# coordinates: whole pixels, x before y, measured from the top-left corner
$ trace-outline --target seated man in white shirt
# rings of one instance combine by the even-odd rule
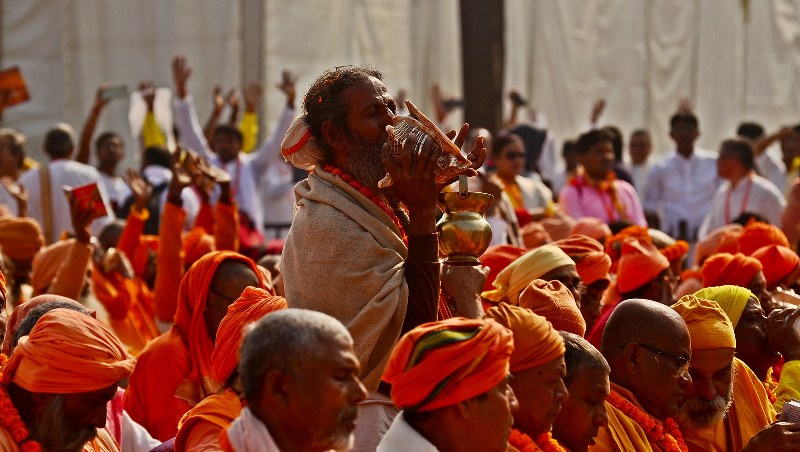
[[[786,206],[786,202],[780,190],[770,181],[756,174],[755,169],[755,158],[752,147],[749,141],[739,138],[725,140],[721,145],[717,161],[718,175],[726,181],[720,186],[715,195],[708,212],[701,226],[699,234],[700,239],[704,239],[710,232],[719,227],[732,222],[736,217],[745,212],[756,213],[767,219],[771,224],[780,225],[783,211]]]
[[[320,312],[296,309],[286,309],[271,313],[249,327],[242,342],[238,371],[247,406],[243,408],[240,415],[220,438],[224,449],[239,452],[315,451],[348,450],[352,447],[357,411],[356,405],[366,397],[366,390],[358,377],[361,368],[353,350],[353,341],[346,328],[334,318]]]

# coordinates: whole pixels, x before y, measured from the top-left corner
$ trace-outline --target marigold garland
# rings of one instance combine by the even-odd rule
[[[635,406],[616,392],[612,391],[607,401],[611,405],[621,411],[643,429],[644,432],[649,441],[656,444],[663,449],[667,451],[684,452],[688,452],[688,448],[683,440],[682,435],[678,426],[670,417],[664,421],[663,426],[658,424],[653,418],[643,411]]]
[[[776,394],[775,393],[772,388],[773,385],[771,379],[772,381],[771,375],[768,379],[771,381],[763,382],[763,385],[767,394],[768,399],[771,405],[772,405],[776,402],[777,398]]]
[[[322,169],[340,178],[350,186],[369,199],[384,211],[392,220],[400,232],[401,238],[406,246],[408,246],[408,237],[396,213],[367,186],[339,168],[329,163],[323,163]]]
[[[4,386],[0,385],[0,427],[6,430],[22,452],[41,452],[42,449],[39,443],[29,438],[30,434],[18,411],[11,400],[9,395]],[[0,368],[4,365],[7,359],[6,355],[0,353]]]
[[[528,435],[521,432],[517,429],[512,429],[512,430],[509,436],[509,444],[521,452],[535,452],[540,450],[544,452],[569,452],[565,448],[558,443],[552,436],[550,432],[548,432],[538,436],[535,441]]]

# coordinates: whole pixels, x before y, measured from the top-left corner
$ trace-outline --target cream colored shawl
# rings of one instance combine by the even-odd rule
[[[362,380],[369,390],[376,390],[391,350],[399,337],[408,304],[408,287],[404,277],[404,261],[407,256],[407,249],[399,236],[399,231],[389,216],[374,203],[339,178],[317,167],[309,176],[294,188],[297,200],[295,216],[283,250],[282,265],[288,307],[308,309],[324,312],[338,319],[347,327],[353,338],[356,353],[362,366]]]

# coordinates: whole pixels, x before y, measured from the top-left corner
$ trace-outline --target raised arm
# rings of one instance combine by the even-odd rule
[[[214,139],[213,138],[214,131],[218,123],[225,104],[225,100],[222,94],[222,89],[220,85],[215,85],[212,96],[213,106],[211,113],[204,127],[204,135],[208,143]]]
[[[256,151],[252,153],[254,174],[257,181],[265,174],[268,166],[273,163],[282,164],[284,163],[280,150],[281,143],[295,116],[296,76],[287,71],[283,71],[281,83],[277,85],[278,89],[283,93],[286,99],[286,105],[270,137],[263,142]]]
[[[180,132],[180,140],[183,146],[211,160],[214,156],[204,135],[197,116],[193,101],[187,90],[187,85],[193,69],[188,65],[186,58],[181,56],[177,56],[173,59],[172,66],[172,72],[176,96],[173,102],[174,112],[174,121]]]
[[[88,164],[90,157],[91,142],[100,115],[105,106],[109,103],[110,99],[104,99],[104,91],[108,88],[108,84],[102,84],[97,90],[93,105],[85,122],[81,133],[78,151],[75,160],[81,163]]]

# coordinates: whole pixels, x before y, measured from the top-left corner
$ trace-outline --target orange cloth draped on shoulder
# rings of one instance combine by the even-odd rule
[[[220,432],[225,431],[240,414],[244,403],[235,392],[226,388],[222,394],[208,396],[186,413],[180,421],[175,441],[175,450],[179,452],[199,450],[222,450],[219,441]]]
[[[586,331],[586,324],[571,292],[559,281],[546,281],[538,279],[531,282],[521,294],[519,300],[519,306],[528,309],[549,321],[555,329],[569,332],[583,337]]]
[[[734,255],[727,253],[719,253],[709,258],[705,261],[701,270],[703,277],[703,281],[704,287],[713,287],[727,285],[733,285],[741,287],[747,287],[751,282],[758,272],[762,271],[762,265],[758,260],[744,255],[741,252]]]
[[[39,306],[54,301],[71,304],[82,309],[87,309],[76,301],[62,296],[47,294],[36,296],[14,308],[6,323],[5,335],[2,345],[2,353],[8,356],[11,354],[11,341],[13,336],[19,327],[22,321],[30,311]],[[91,316],[96,318],[96,312],[91,310]]]
[[[767,282],[767,289],[772,290],[790,276],[796,273],[800,264],[800,257],[791,249],[784,246],[772,244],[758,249],[751,256],[758,260],[762,265],[764,275]]]
[[[509,361],[514,348],[511,332],[492,319],[469,319],[458,317],[447,320],[423,324],[406,333],[394,347],[382,379],[392,385],[391,394],[392,401],[403,409],[413,409],[422,412],[453,405],[485,393],[505,380],[509,371]]]
[[[9,259],[16,261],[25,261],[31,259],[42,247],[44,243],[39,225],[36,221],[31,218],[23,217],[21,218],[8,216],[0,217],[0,248]]]
[[[33,259],[31,267],[31,284],[34,290],[34,295],[49,293],[75,299],[79,298],[91,256],[91,246],[81,243],[74,239],[69,239],[56,242],[40,250]]]
[[[501,303],[487,310],[485,317],[496,321],[511,331],[515,339],[514,344],[514,350],[511,356],[510,367],[510,372],[517,372],[543,365],[565,354],[565,347],[562,337],[546,318],[532,312],[528,309],[516,306],[512,306],[505,303]]]
[[[757,250],[765,246],[773,244],[788,247],[790,246],[786,235],[776,226],[761,222],[751,221],[743,229],[739,242],[739,251],[745,255],[750,256]]]
[[[178,292],[178,304],[173,326],[169,331],[150,342],[139,356],[139,363],[131,378],[125,397],[125,408],[132,419],[140,424],[159,440],[165,441],[176,435],[178,423],[183,414],[205,397],[214,393],[215,386],[211,380],[211,357],[214,346],[213,340],[209,338],[203,314],[211,283],[216,270],[223,261],[234,260],[244,263],[251,268],[262,286],[264,279],[252,260],[237,253],[217,251],[204,256],[189,269],[181,280]]]
[[[611,258],[605,253],[603,245],[597,240],[585,235],[579,234],[575,234],[565,239],[554,242],[552,244],[559,247],[571,258],[575,261],[577,271],[583,283],[588,285],[599,280],[609,280],[609,271],[611,267]]]

